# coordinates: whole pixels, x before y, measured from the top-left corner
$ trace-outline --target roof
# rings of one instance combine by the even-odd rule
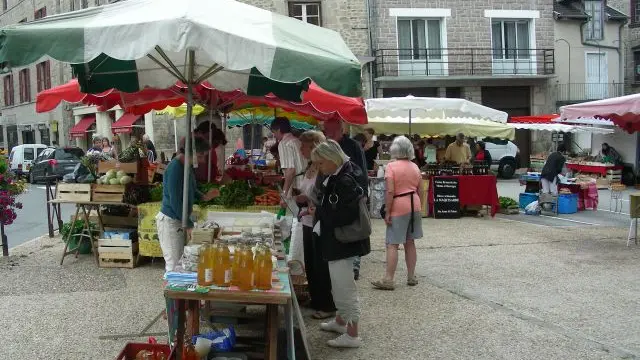
[[[569,0],[561,0],[559,1],[554,1],[554,15],[559,19],[588,20],[589,17],[581,5],[581,1]],[[629,17],[621,12],[607,5],[605,9],[606,20],[617,21],[626,21]]]
[[[126,113],[120,117],[117,121],[112,124],[112,131],[115,133],[131,133],[132,127],[135,123],[141,116],[129,113]]]
[[[86,115],[77,123],[71,128],[69,132],[71,137],[83,137],[87,133],[91,126],[95,124],[96,120],[96,114],[92,114],[90,115]]]

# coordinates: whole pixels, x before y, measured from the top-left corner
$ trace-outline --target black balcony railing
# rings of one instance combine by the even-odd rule
[[[555,85],[557,90],[557,101],[567,103],[581,102],[604,99],[612,97],[616,97],[624,95],[624,83],[569,83],[567,84],[559,84]]]
[[[375,51],[376,65],[376,77],[389,76],[455,76],[520,75],[550,75],[555,73],[553,49],[503,49],[481,48],[426,48],[424,49],[379,49]]]

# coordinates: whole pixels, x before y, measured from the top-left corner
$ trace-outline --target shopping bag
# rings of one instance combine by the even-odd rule
[[[304,264],[304,255],[303,230],[303,225],[297,219],[293,219],[292,223],[290,241],[290,246],[289,250],[288,261],[298,261]]]

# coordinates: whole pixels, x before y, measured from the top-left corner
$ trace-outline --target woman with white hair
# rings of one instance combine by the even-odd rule
[[[386,238],[386,273],[382,280],[372,282],[374,288],[382,290],[395,290],[394,276],[397,266],[399,245],[403,244],[407,269],[407,285],[414,286],[418,284],[415,274],[415,270],[417,259],[417,254],[414,240],[423,237],[421,222],[421,205],[425,199],[421,198],[419,189],[421,178],[421,174],[417,165],[411,161],[415,158],[414,147],[411,141],[406,136],[399,136],[394,139],[390,148],[391,157],[395,160],[387,165],[385,171],[386,190],[385,199],[385,212],[384,219],[387,225]]]
[[[346,241],[338,239],[336,230],[353,224],[358,220],[360,213],[360,199],[366,195],[356,179],[360,178],[363,173],[361,169],[350,161],[337,142],[329,140],[317,145],[311,154],[311,159],[318,169],[320,173],[326,177],[318,189],[318,203],[316,207],[310,207],[310,212],[315,214],[316,223],[313,230],[319,237],[318,245],[323,257],[328,263],[333,299],[337,310],[335,318],[321,325],[322,330],[342,334],[338,337],[328,341],[328,345],[333,347],[350,348],[360,347],[361,341],[358,332],[358,323],[360,316],[360,307],[356,284],[353,275],[353,262],[355,257],[367,255],[370,251],[370,240],[368,236],[358,241]]]

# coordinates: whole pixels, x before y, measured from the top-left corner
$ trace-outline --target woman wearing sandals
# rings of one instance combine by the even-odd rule
[[[314,239],[313,228],[313,216],[309,214],[308,208],[315,200],[315,185],[318,174],[317,164],[310,164],[305,172],[298,175],[303,177],[300,187],[301,194],[296,197],[296,201],[302,210],[299,215],[303,228],[303,238],[304,260],[310,296],[310,307],[316,311],[311,316],[315,319],[326,319],[334,316],[336,310],[331,291],[331,281],[327,262],[323,257],[318,239]],[[318,131],[305,131],[299,138],[301,144],[300,151],[305,159],[310,160],[312,151],[318,145],[326,140],[324,134]]]
[[[316,208],[311,207],[310,211],[316,215],[316,222],[313,230],[319,236],[318,241],[324,259],[328,261],[328,265],[333,296],[337,311],[335,318],[320,325],[322,330],[342,334],[326,343],[331,347],[354,348],[361,346],[361,340],[358,334],[358,323],[360,316],[360,307],[356,283],[353,276],[353,262],[355,257],[367,255],[370,251],[370,237],[357,241],[342,242],[338,239],[336,230],[350,225],[356,222],[360,215],[360,199],[364,195],[364,191],[356,179],[363,175],[362,169],[350,162],[338,143],[332,140],[317,145],[311,155],[312,162],[317,166],[320,173],[326,177],[318,189],[318,203]]]
[[[390,148],[391,157],[395,160],[386,165],[385,174],[386,186],[385,205],[386,209],[385,220],[387,225],[386,236],[386,273],[382,280],[372,282],[374,288],[382,290],[395,290],[394,277],[398,261],[398,245],[403,244],[407,269],[407,285],[414,286],[418,284],[415,272],[417,257],[415,240],[423,237],[421,222],[421,204],[425,200],[421,198],[419,189],[421,178],[421,174],[417,165],[411,161],[415,158],[414,147],[411,141],[403,135],[394,139]]]

